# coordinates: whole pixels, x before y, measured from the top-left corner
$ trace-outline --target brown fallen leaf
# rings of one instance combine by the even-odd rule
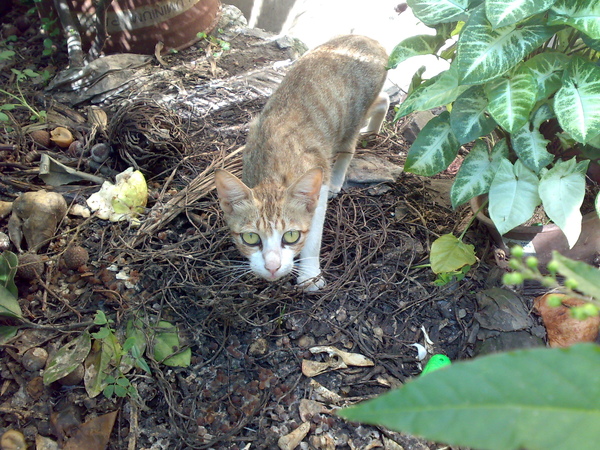
[[[570,308],[584,304],[583,300],[569,297],[563,294],[546,294],[535,299],[534,304],[541,316],[547,331],[548,342],[551,347],[566,347],[579,342],[590,342],[595,340],[598,335],[600,323],[600,317],[596,316],[581,320],[572,317],[570,313]],[[557,307],[549,306],[547,300],[550,295],[561,297],[562,305]]]
[[[78,429],[66,443],[62,450],[77,450],[81,449],[92,450],[103,450],[107,447],[112,430],[116,419],[117,411],[102,415],[89,420],[79,427]]]
[[[280,437],[278,441],[278,445],[281,450],[292,450],[296,448],[302,441],[306,436],[310,430],[310,423],[304,422],[289,434],[284,436]]]

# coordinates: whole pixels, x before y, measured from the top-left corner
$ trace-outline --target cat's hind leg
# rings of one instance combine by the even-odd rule
[[[347,143],[346,143],[338,153],[334,164],[332,170],[328,194],[329,198],[333,198],[340,192],[345,180],[346,174],[347,171],[354,154],[356,141],[356,137],[354,137]]]
[[[389,97],[385,92],[381,92],[379,95],[370,107],[367,114],[367,121],[364,127],[360,131],[361,134],[369,134],[373,133],[378,134],[380,130],[390,105],[390,101]]]
[[[325,286],[326,283],[321,273],[320,264],[320,255],[322,235],[326,212],[329,186],[324,185],[321,187],[319,200],[312,219],[311,227],[300,255],[299,266],[299,274],[297,278],[297,283],[306,291],[316,291]]]

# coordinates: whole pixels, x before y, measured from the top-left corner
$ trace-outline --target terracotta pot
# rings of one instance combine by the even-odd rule
[[[114,0],[107,12],[107,32],[110,36],[103,49],[106,54],[117,53],[129,53],[154,54],[155,47],[158,42],[163,42],[164,46],[162,54],[172,49],[179,50],[187,47],[198,41],[197,32],[210,33],[219,21],[221,10],[221,0]],[[95,6],[95,0],[68,0],[73,13],[78,19],[84,47],[88,48],[92,40],[93,21]],[[40,16],[48,18],[56,17],[52,8],[52,1],[37,3]]]
[[[600,253],[600,219],[595,210],[583,216],[581,235],[573,248],[569,248],[566,237],[560,228],[554,224],[539,226],[518,226],[501,236],[491,219],[480,211],[477,215],[478,220],[487,227],[495,242],[499,247],[506,251],[516,244],[523,247],[526,255],[537,256],[541,266],[545,266],[551,259],[553,250],[560,252],[563,256],[593,264]],[[472,199],[470,203],[472,210],[476,212],[486,199],[487,195],[482,195]]]

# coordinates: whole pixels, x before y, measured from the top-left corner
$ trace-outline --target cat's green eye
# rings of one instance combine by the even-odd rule
[[[291,230],[286,232],[283,234],[283,243],[288,245],[295,244],[300,238],[300,231],[295,230]]]
[[[246,232],[241,234],[241,238],[244,243],[251,246],[255,246],[260,244],[261,242],[260,236],[256,233],[250,232]]]

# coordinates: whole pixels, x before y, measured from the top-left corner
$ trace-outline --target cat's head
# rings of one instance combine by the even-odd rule
[[[215,183],[225,220],[230,229],[234,241],[240,252],[249,259],[251,269],[256,275],[269,281],[274,281],[292,272],[294,257],[299,254],[304,246],[318,201],[323,178],[323,169],[317,168],[308,171],[288,187],[270,183],[263,183],[251,189],[231,173],[220,169],[215,171]]]

